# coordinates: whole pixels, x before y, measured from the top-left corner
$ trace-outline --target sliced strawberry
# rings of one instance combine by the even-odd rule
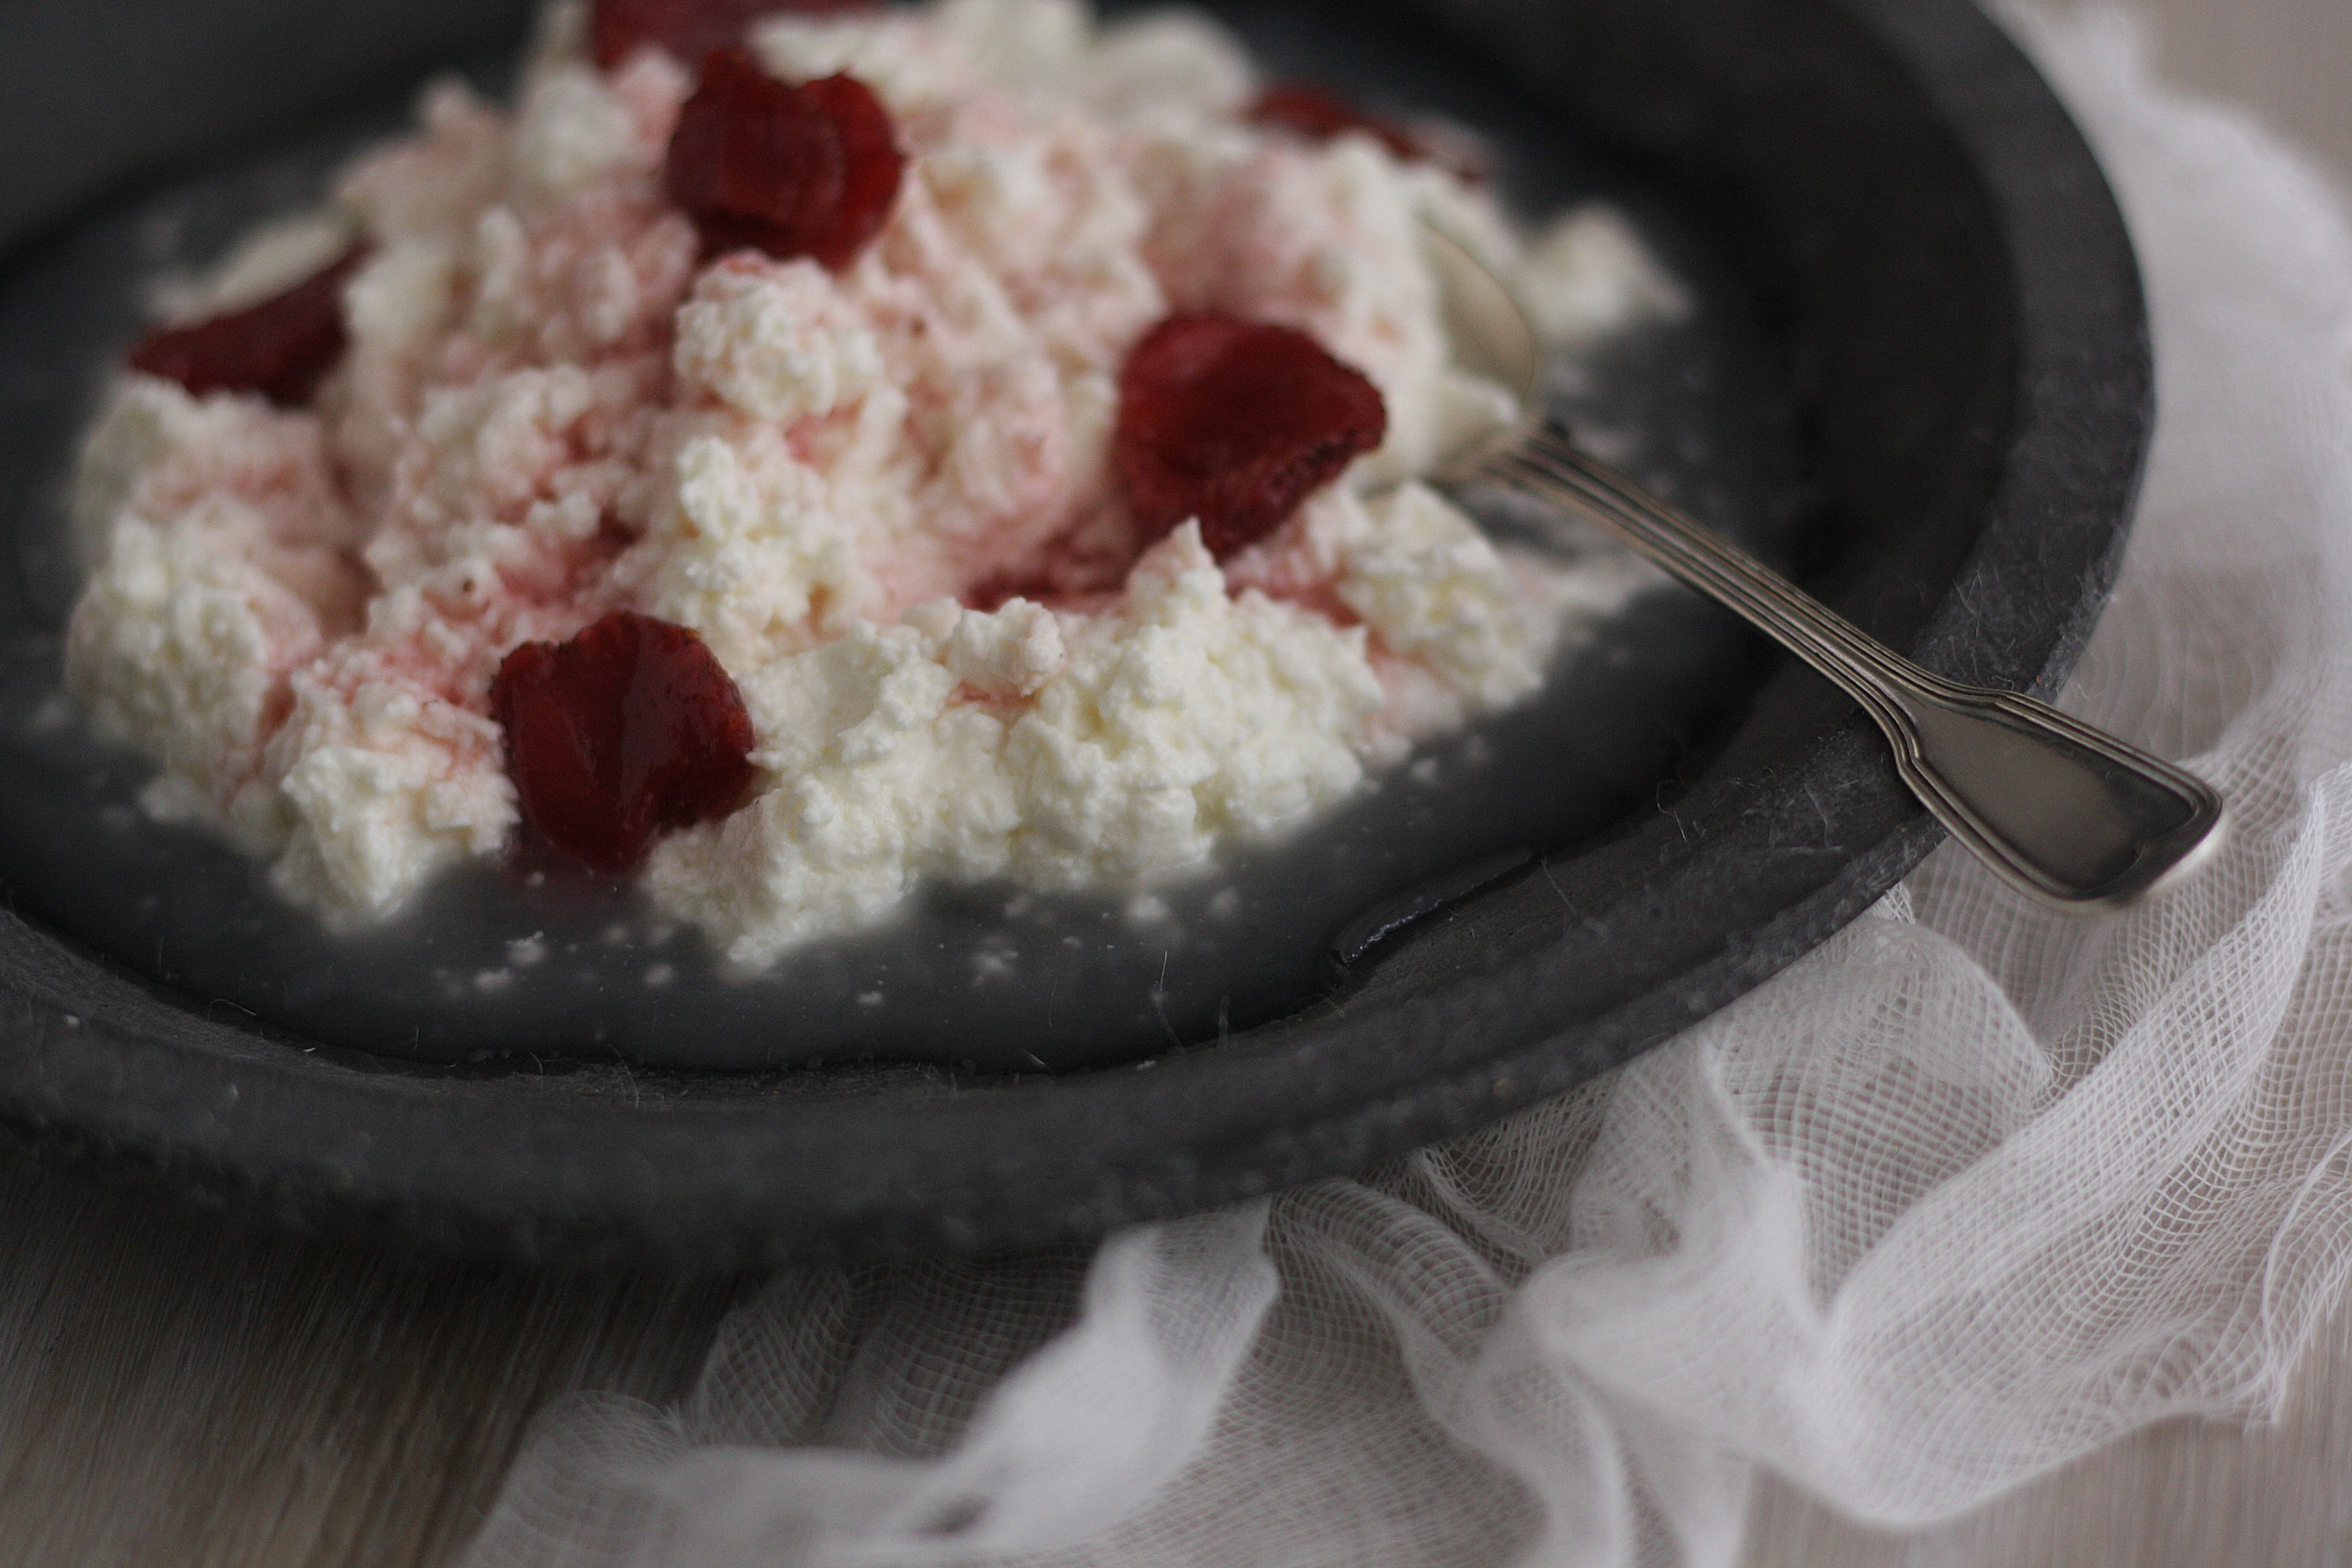
[[[811,246],[810,254],[831,270],[846,266],[886,222],[902,180],[904,161],[896,141],[895,126],[887,110],[865,83],[845,73],[806,83],[800,90],[821,108],[834,127],[842,153],[842,191],[829,235]]]
[[[798,87],[775,79],[740,48],[716,50],[705,59],[696,90],[684,106],[667,154],[665,184],[671,200],[695,222],[708,254],[750,247],[782,260],[808,255],[834,270],[846,265],[886,221],[903,173],[903,162],[887,113],[864,83],[843,74]]]
[[[1121,373],[1113,460],[1132,516],[1147,541],[1160,538],[1188,518],[1199,518],[1207,547],[1221,560],[1271,532],[1308,496],[1338,476],[1355,456],[1378,447],[1387,430],[1383,399],[1370,382],[1298,330],[1211,312],[1173,314],[1151,330],[1130,352]]]
[[[685,626],[616,610],[562,644],[525,643],[508,654],[492,683],[492,714],[506,730],[508,766],[526,820],[550,845],[600,873],[625,875],[638,868],[655,835],[726,816],[741,805],[753,779],[751,723],[736,685],[698,637]]]
[[[364,247],[354,247],[338,260],[303,282],[257,304],[190,324],[152,331],[135,346],[128,361],[133,369],[176,382],[198,395],[216,390],[258,393],[282,406],[304,405],[347,346],[347,331],[341,303],[342,288],[364,258]]]

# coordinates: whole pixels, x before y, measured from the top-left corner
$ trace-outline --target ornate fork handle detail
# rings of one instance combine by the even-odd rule
[[[1576,447],[1561,426],[1549,420],[1476,464],[1477,475],[1559,504],[1605,529],[1675,576],[1731,607],[1853,697],[1886,734],[1899,774],[1943,826],[2020,890],[2063,910],[2090,911],[2124,905],[2185,876],[2219,844],[2226,815],[2222,798],[2202,781],[2027,696],[1963,685],[1931,673],[1890,649],[1724,539]]]

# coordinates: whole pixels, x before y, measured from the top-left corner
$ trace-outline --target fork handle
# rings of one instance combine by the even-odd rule
[[[2219,846],[2227,814],[2221,796],[2200,779],[2028,696],[1964,685],[1934,674],[1894,651],[1733,544],[1580,448],[1556,421],[1549,421],[1484,462],[1481,475],[1560,505],[1596,523],[1681,581],[1724,604],[1832,681],[1858,702],[1887,735],[1898,773],[1937,820],[2013,887],[2058,910],[2087,912],[2119,907],[2179,880]]]

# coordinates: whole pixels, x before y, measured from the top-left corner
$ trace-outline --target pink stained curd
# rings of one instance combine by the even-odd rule
[[[758,21],[746,44],[763,67],[792,82],[846,72],[870,87],[895,121],[905,175],[880,231],[839,270],[744,249],[710,257],[663,194],[662,162],[691,73],[655,48],[599,70],[577,6],[551,9],[510,111],[445,85],[426,95],[419,131],[348,169],[328,211],[260,235],[183,303],[216,311],[290,282],[358,242],[366,258],[342,289],[349,347],[305,409],[126,374],[85,447],[75,515],[89,580],[69,631],[68,683],[100,725],[159,763],[150,810],[226,831],[289,897],[342,926],[386,919],[444,867],[509,846],[518,817],[488,690],[503,658],[625,608],[695,632],[742,689],[759,781],[744,808],[656,844],[645,886],[745,963],[884,916],[926,877],[1005,878],[1043,889],[1131,883],[1202,865],[1220,844],[1275,835],[1343,798],[1408,741],[1532,692],[1580,594],[1559,570],[1505,556],[1414,475],[1463,432],[1511,416],[1508,395],[1451,365],[1417,226],[1432,209],[1511,270],[1522,248],[1483,190],[1358,133],[1317,145],[1247,121],[1251,68],[1209,23],[1167,12],[1099,29],[1069,0],[946,0],[920,9]],[[1190,525],[1151,541],[1129,521],[1106,457],[1123,356],[1171,311],[1208,309],[1298,328],[1374,382],[1388,407],[1387,440],[1266,538],[1220,564]]]

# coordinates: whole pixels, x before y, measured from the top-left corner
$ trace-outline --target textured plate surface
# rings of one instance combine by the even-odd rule
[[[1073,1237],[1366,1164],[1568,1087],[1673,1034],[1811,948],[1893,884],[1935,840],[1860,719],[1810,675],[1745,651],[1756,689],[1690,761],[1615,823],[1383,943],[1326,1000],[1282,1020],[1121,1068],[1012,1079],[908,1067],[695,1073],[603,1063],[431,1068],[273,1031],[76,947],[29,919],[0,921],[0,1120],[47,1152],[159,1175],[175,1190],[313,1225],[476,1253],[713,1268],[806,1256],[1012,1246]],[[2112,576],[2147,435],[2150,378],[2129,243],[2093,161],[2047,90],[1998,31],[1960,0],[1475,1],[1387,13],[1300,1],[1247,8],[1247,29],[1296,60],[1327,38],[1452,62],[1544,109],[1697,222],[1775,343],[1797,403],[1817,590],[1864,625],[1950,675],[2029,689],[2054,682],[2077,653]],[[364,84],[366,62],[464,54],[513,16],[430,5],[338,7],[332,27],[290,5],[240,0],[194,21],[171,8],[123,3],[123,28],[95,28],[90,7],[20,3],[34,44],[0,88],[19,165],[0,179],[0,231],[21,239],[126,182],[228,155],[236,139],[294,127]],[[285,69],[202,70],[224,36]],[[0,363],[0,412],[32,401],[23,366]],[[5,440],[54,440],[10,420]]]

